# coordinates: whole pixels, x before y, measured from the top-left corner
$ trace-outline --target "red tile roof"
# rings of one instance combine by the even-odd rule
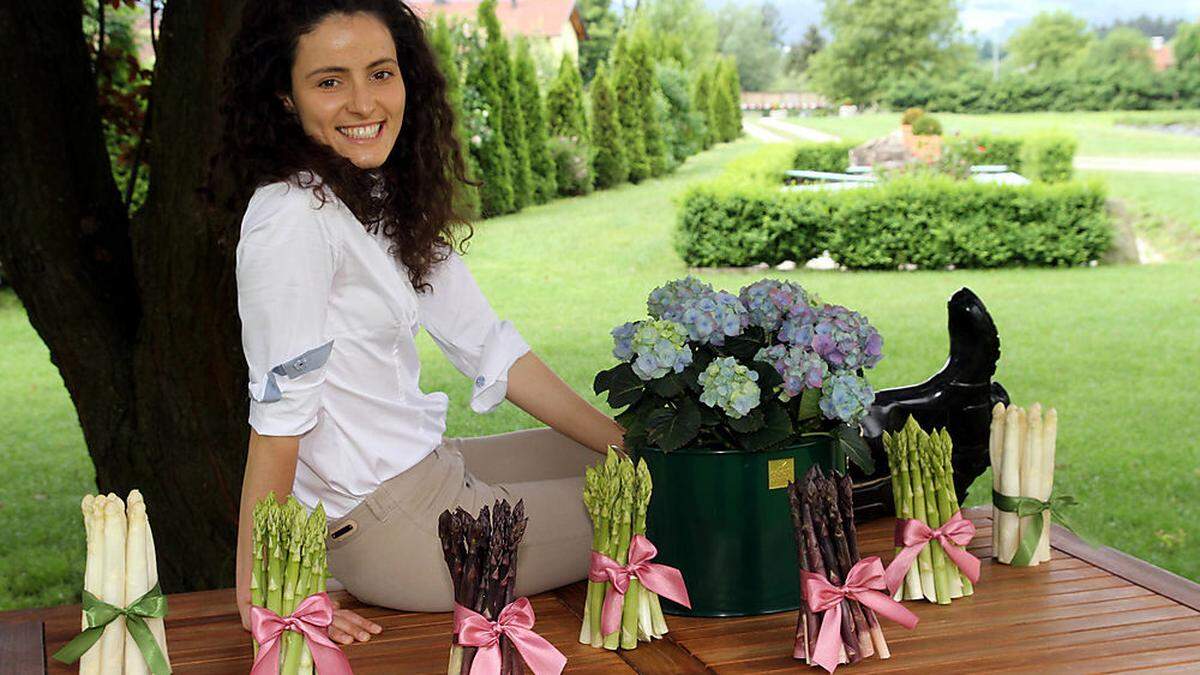
[[[575,0],[498,0],[496,13],[499,21],[507,33],[534,37],[552,37],[560,34],[563,24],[572,19],[575,12]],[[449,17],[464,18],[474,21],[480,0],[446,0],[442,5],[432,0],[406,0],[406,4],[420,16],[427,19],[439,13]],[[582,23],[575,19],[577,37],[584,38]]]

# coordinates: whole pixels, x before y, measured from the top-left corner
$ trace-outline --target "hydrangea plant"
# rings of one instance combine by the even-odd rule
[[[648,318],[613,328],[613,355],[620,363],[596,375],[595,391],[606,394],[612,408],[627,408],[616,417],[627,430],[626,443],[629,447],[656,446],[667,452],[688,445],[758,451],[782,447],[806,435],[832,434],[854,462],[870,472],[870,455],[856,430],[874,400],[874,393],[863,373],[882,359],[882,339],[864,315],[839,305],[826,304],[794,282],[765,279],[749,284],[735,294],[717,289],[690,275],[652,290],[647,301]]]

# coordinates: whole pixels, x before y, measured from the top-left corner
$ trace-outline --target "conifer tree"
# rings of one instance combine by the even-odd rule
[[[665,174],[670,163],[669,152],[664,136],[662,114],[657,98],[660,94],[658,83],[651,58],[648,32],[640,32],[630,43],[629,57],[632,62],[638,89],[637,95],[640,106],[639,120],[651,177]]]
[[[592,133],[595,150],[593,161],[595,184],[598,189],[605,189],[625,182],[628,178],[628,170],[617,113],[614,94],[608,78],[606,65],[600,63],[591,84]]]
[[[455,136],[461,151],[466,168],[467,177],[473,180],[479,173],[478,163],[467,142],[468,138],[466,131],[466,112],[464,105],[462,77],[457,64],[457,48],[448,24],[443,15],[438,15],[430,32],[430,43],[438,59],[438,64],[447,84],[447,98],[455,117]],[[480,211],[479,194],[476,186],[462,185],[460,194],[462,214],[472,217],[478,216]]]
[[[614,90],[622,142],[627,157],[628,179],[637,184],[652,174],[645,143],[644,130],[641,119],[644,108],[641,96],[642,88],[637,79],[637,67],[632,57],[628,37],[623,32],[619,37],[613,52]]]
[[[727,105],[728,109],[725,114],[724,140],[731,141],[741,136],[742,132],[740,100],[741,88],[736,63],[733,57],[723,58],[718,66],[718,76],[717,85],[725,90],[725,95],[722,104]]]
[[[514,210],[519,210],[531,202],[533,183],[529,153],[522,111],[516,92],[516,86],[508,42],[504,37],[495,12],[496,0],[483,0],[478,9],[478,18],[486,33],[485,60],[496,87],[498,111],[503,132],[503,138],[508,148]]]
[[[702,149],[708,149],[715,143],[718,135],[716,121],[712,104],[712,68],[702,67],[696,79],[693,94],[694,105],[701,114],[704,122],[704,132],[702,136]]]
[[[520,38],[517,42],[515,65],[517,89],[520,99],[524,118],[526,135],[534,186],[533,195],[535,203],[544,203],[552,199],[557,193],[555,164],[549,149],[544,104],[538,83],[536,68],[531,55],[528,42]]]
[[[550,135],[576,139],[580,143],[587,144],[589,139],[588,129],[583,97],[583,84],[577,67],[570,54],[564,54],[560,66],[558,74],[548,90],[547,101],[547,123]]]
[[[469,134],[469,144],[478,169],[477,179],[483,183],[479,189],[481,213],[485,218],[512,212],[514,208],[512,177],[513,162],[505,136],[503,116],[501,112],[503,97],[486,48],[472,43],[467,54],[467,73],[463,91],[464,106]],[[484,6],[480,6],[480,18],[485,19]],[[494,0],[491,0],[491,16],[494,21]]]

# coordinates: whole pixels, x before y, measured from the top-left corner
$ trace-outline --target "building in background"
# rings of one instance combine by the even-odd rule
[[[1160,72],[1165,70],[1174,65],[1175,61],[1172,47],[1168,44],[1163,36],[1153,36],[1151,40],[1150,52],[1154,69]]]
[[[585,26],[575,0],[499,0],[496,9],[497,17],[506,36],[510,39],[521,35],[528,39],[540,74],[544,76],[555,72],[563,54],[569,54],[577,63],[579,56],[579,42],[587,38]],[[407,4],[420,16],[429,22],[438,14],[475,24],[479,0],[408,0]]]

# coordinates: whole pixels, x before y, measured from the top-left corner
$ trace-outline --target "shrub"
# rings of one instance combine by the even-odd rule
[[[1021,152],[1020,166],[1024,175],[1032,180],[1054,183],[1068,181],[1073,177],[1073,162],[1077,146],[1076,140],[1072,137],[1059,134],[1040,134],[1025,139]]]
[[[840,173],[846,172],[850,165],[849,153],[858,143],[840,142],[824,143],[807,143],[796,146],[790,168],[806,170]]]
[[[971,165],[1007,165],[1011,171],[1020,173],[1021,167],[1020,155],[1023,142],[1021,137],[1011,136],[997,136],[982,134],[967,136],[954,136],[946,139],[945,154],[957,157]]]
[[[1103,188],[1095,184],[1070,183],[1011,186],[959,181],[944,177],[915,177],[890,180],[875,187],[833,191],[782,191],[777,187],[743,181],[724,181],[690,189],[683,198],[674,244],[687,264],[695,266],[747,265],[809,259],[828,249],[841,264],[857,269],[891,269],[906,263],[934,269],[951,265],[977,268],[1074,265],[1097,259],[1109,248],[1112,235]]]
[[[911,125],[919,118],[925,115],[925,111],[923,109],[915,107],[911,107],[906,109],[901,118],[901,125]]]
[[[912,124],[912,133],[916,136],[940,136],[943,131],[942,126],[938,120],[931,115],[925,114],[918,117]]]
[[[591,163],[586,146],[575,139],[558,136],[551,139],[549,145],[556,167],[556,177],[559,193],[566,196],[586,195],[593,191],[593,177]]]

